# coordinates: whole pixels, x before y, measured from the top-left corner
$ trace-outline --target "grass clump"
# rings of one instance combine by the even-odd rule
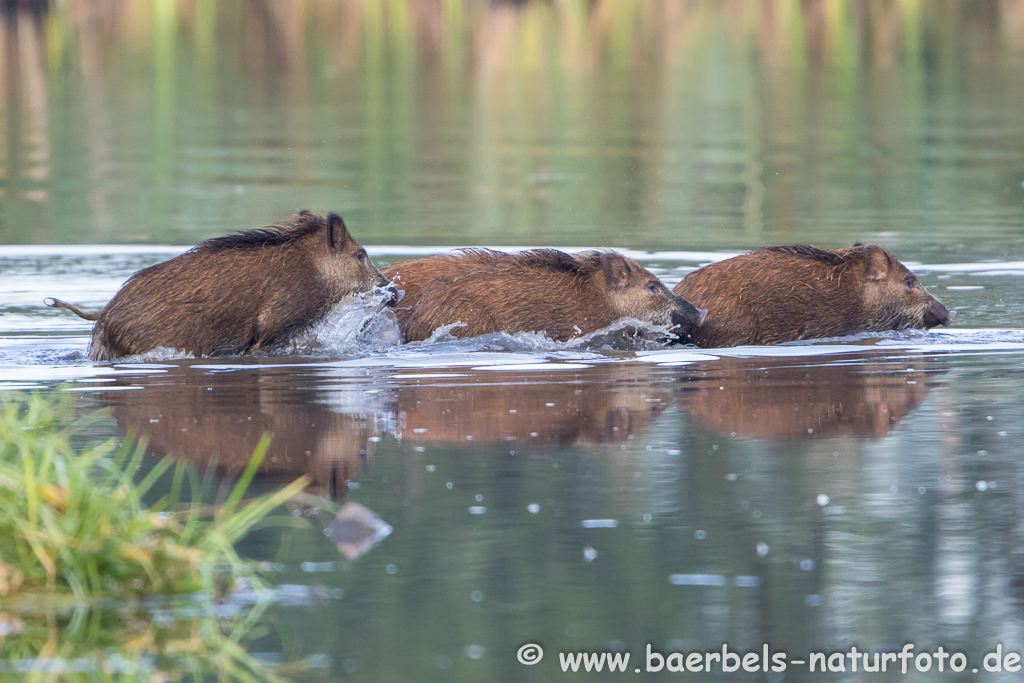
[[[176,594],[215,589],[227,577],[247,573],[234,544],[253,529],[272,523],[270,512],[305,488],[305,476],[273,493],[243,502],[246,489],[266,453],[269,437],[262,438],[241,478],[221,506],[205,506],[196,501],[182,502],[181,493],[186,477],[193,498],[204,488],[193,468],[164,457],[139,480],[135,480],[145,454],[145,442],[126,438],[119,448],[116,439],[76,449],[69,438],[77,425],[62,427],[68,407],[35,394],[22,400],[8,398],[0,402],[0,599],[33,594],[69,594],[81,602],[103,597],[157,593]],[[141,501],[161,478],[173,468],[170,491],[149,507]]]

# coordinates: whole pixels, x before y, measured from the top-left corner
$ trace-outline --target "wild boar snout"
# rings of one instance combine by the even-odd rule
[[[404,290],[400,290],[393,284],[389,284],[383,288],[387,297],[385,304],[389,307],[395,307],[399,301],[404,297]]]
[[[935,327],[940,325],[948,327],[956,313],[955,311],[951,311],[944,306],[941,302],[936,299],[932,303],[924,312],[923,321],[925,327],[930,328]]]
[[[692,341],[694,331],[703,324],[707,314],[707,309],[700,309],[680,297],[674,296],[675,307],[672,313],[671,320],[675,333],[684,344]]]

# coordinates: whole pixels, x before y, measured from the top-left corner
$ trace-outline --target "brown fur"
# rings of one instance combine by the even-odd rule
[[[287,341],[290,336],[324,319],[345,296],[388,284],[361,247],[349,234],[341,218],[333,213],[326,218],[304,210],[284,224],[204,241],[185,254],[134,273],[101,312],[89,314],[61,301],[47,300],[48,305],[69,309],[84,318],[96,321],[88,358],[99,361],[146,352],[158,347],[174,348],[198,356],[233,355],[268,348]]]
[[[847,249],[825,250],[807,246],[795,246],[766,248],[703,267],[687,275],[674,289],[675,293],[710,311],[705,324],[693,334],[695,342],[701,347],[721,347],[748,344],[775,344],[789,341],[847,335],[856,333],[949,325],[953,314],[927,291],[905,266],[880,247],[857,244]]]
[[[554,340],[563,341],[596,331],[625,316],[658,324],[678,324],[680,336],[686,338],[702,318],[702,312],[671,293],[655,276],[635,262],[613,252],[586,252],[574,256],[548,248],[512,254],[485,250],[468,250],[456,255],[431,257],[394,264],[381,272],[406,293],[396,313],[407,341],[424,341],[441,325],[462,322],[465,326],[451,329],[456,337],[470,337],[493,332],[543,331]]]

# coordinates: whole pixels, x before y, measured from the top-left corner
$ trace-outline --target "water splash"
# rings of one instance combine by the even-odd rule
[[[161,362],[192,359],[196,358],[194,355],[174,348],[164,347],[158,347],[147,352],[115,359],[117,363],[130,363]]]
[[[367,293],[346,298],[323,322],[306,331],[300,333],[280,352],[298,355],[343,355],[384,350],[401,344],[401,333],[396,316],[388,304],[392,294],[383,288],[376,288]]]
[[[409,343],[406,348],[420,348],[435,351],[504,351],[538,353],[580,352],[585,354],[589,352],[597,353],[615,351],[636,351],[665,349],[675,344],[675,337],[670,331],[670,326],[658,325],[629,318],[622,318],[599,330],[562,342],[551,339],[545,332],[497,332],[463,339],[455,336],[451,331],[467,325],[458,322],[438,327],[426,341]]]

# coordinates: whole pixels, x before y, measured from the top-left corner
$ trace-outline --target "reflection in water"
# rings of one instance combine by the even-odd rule
[[[280,610],[301,654],[330,652],[332,676],[355,669],[362,680],[494,680],[508,673],[515,646],[536,640],[551,651],[600,650],[617,640],[636,656],[648,641],[660,650],[741,649],[836,650],[855,642],[861,650],[935,641],[981,656],[997,638],[1013,645],[1021,616],[1005,597],[1018,570],[1019,407],[1019,382],[1005,376],[1006,357],[952,354],[948,358],[877,349],[831,357],[720,359],[673,367],[615,361],[574,368],[531,369],[346,367],[335,364],[265,367],[223,362],[167,364],[165,373],[117,378],[143,388],[102,394],[123,430],[133,426],[171,450],[190,447],[182,435],[199,428],[210,449],[230,453],[221,462],[242,463],[262,429],[275,427],[285,440],[275,455],[293,458],[288,476],[328,471],[336,455],[355,485],[346,494],[375,515],[342,516],[335,541],[358,543],[377,516],[395,527],[389,537],[355,562],[345,562],[321,534],[298,540],[282,561],[281,581],[343,591],[344,599],[313,609]],[[347,439],[367,454],[326,448]],[[209,455],[194,447],[188,456],[205,463]],[[615,520],[615,524],[584,524],[583,520]],[[296,462],[296,449],[312,452]]]
[[[324,372],[302,380],[287,368],[256,367],[225,372],[211,371],[184,364],[169,367],[166,373],[118,378],[118,385],[141,387],[145,390],[100,392],[100,403],[111,408],[121,433],[132,431],[148,439],[150,451],[190,460],[202,469],[211,464],[233,474],[241,473],[264,432],[274,436],[261,468],[264,475],[290,480],[303,474],[311,477],[314,492],[340,498],[372,457],[385,433],[406,442],[503,443],[520,449],[594,445],[623,442],[640,436],[672,401],[672,389],[667,384],[656,388],[650,367],[639,364],[603,364],[550,374],[478,370],[463,380],[436,381],[427,372],[419,382],[412,373],[397,387],[384,388],[384,377],[370,378],[361,373],[342,379]]]
[[[641,436],[671,402],[671,389],[666,385],[656,386],[650,369],[637,364],[599,364],[594,367],[553,373],[537,372],[486,371],[465,382],[452,382],[403,387],[396,392],[397,421],[401,437],[412,442],[505,443],[514,448],[590,445],[621,442]]]
[[[214,371],[185,364],[170,367],[165,373],[117,379],[145,390],[102,392],[102,403],[111,407],[122,434],[132,430],[147,438],[152,451],[190,460],[202,468],[213,463],[229,473],[240,473],[264,432],[274,435],[262,471],[276,478],[312,477],[315,491],[334,497],[344,496],[346,485],[357,480],[387,434],[403,444],[502,445],[521,454],[571,447],[590,448],[642,439],[676,398],[685,421],[721,435],[771,440],[844,436],[882,438],[926,398],[936,371],[909,357],[887,364],[865,354],[817,364],[786,359],[723,359],[695,364],[679,370],[634,363],[602,363],[554,371],[464,370],[442,378],[431,372],[409,372],[396,381],[385,374],[337,376],[338,368],[297,377],[287,366]]]
[[[122,382],[146,388],[142,391],[112,391],[101,396],[101,403],[111,407],[121,433],[132,431],[148,439],[152,452],[192,461],[201,471],[211,464],[236,475],[244,469],[263,433],[270,433],[273,438],[260,470],[265,474],[290,481],[305,473],[312,479],[312,492],[332,496],[344,495],[346,483],[356,478],[374,451],[382,433],[378,421],[389,413],[386,405],[378,406],[373,394],[365,394],[366,402],[355,406],[331,404],[322,390],[298,388],[295,375],[266,368],[228,372],[210,372],[193,369],[186,364],[168,369],[167,373],[133,378]]]
[[[316,591],[297,585],[284,589],[240,590],[217,602],[202,594],[151,599],[143,603],[87,605],[37,604],[22,600],[9,612],[0,612],[0,678],[11,680],[63,681],[68,680],[133,680],[148,681],[181,680],[181,672],[188,672],[198,681],[208,676],[222,682],[288,681],[292,672],[318,667],[317,657],[308,656],[285,660],[280,655],[272,661],[254,654],[269,641],[285,644],[291,639],[266,614],[268,607],[285,602],[309,608],[333,599],[329,591]],[[328,656],[320,653],[319,659],[330,661]],[[281,648],[286,657],[289,653],[287,646]]]
[[[693,421],[718,434],[763,439],[784,439],[847,435],[882,438],[923,401],[929,390],[932,375],[926,375],[921,360],[885,364],[871,361],[870,357],[843,356],[842,360],[818,364],[782,359],[724,359],[708,366],[705,372],[680,374],[681,390],[678,403]]]

